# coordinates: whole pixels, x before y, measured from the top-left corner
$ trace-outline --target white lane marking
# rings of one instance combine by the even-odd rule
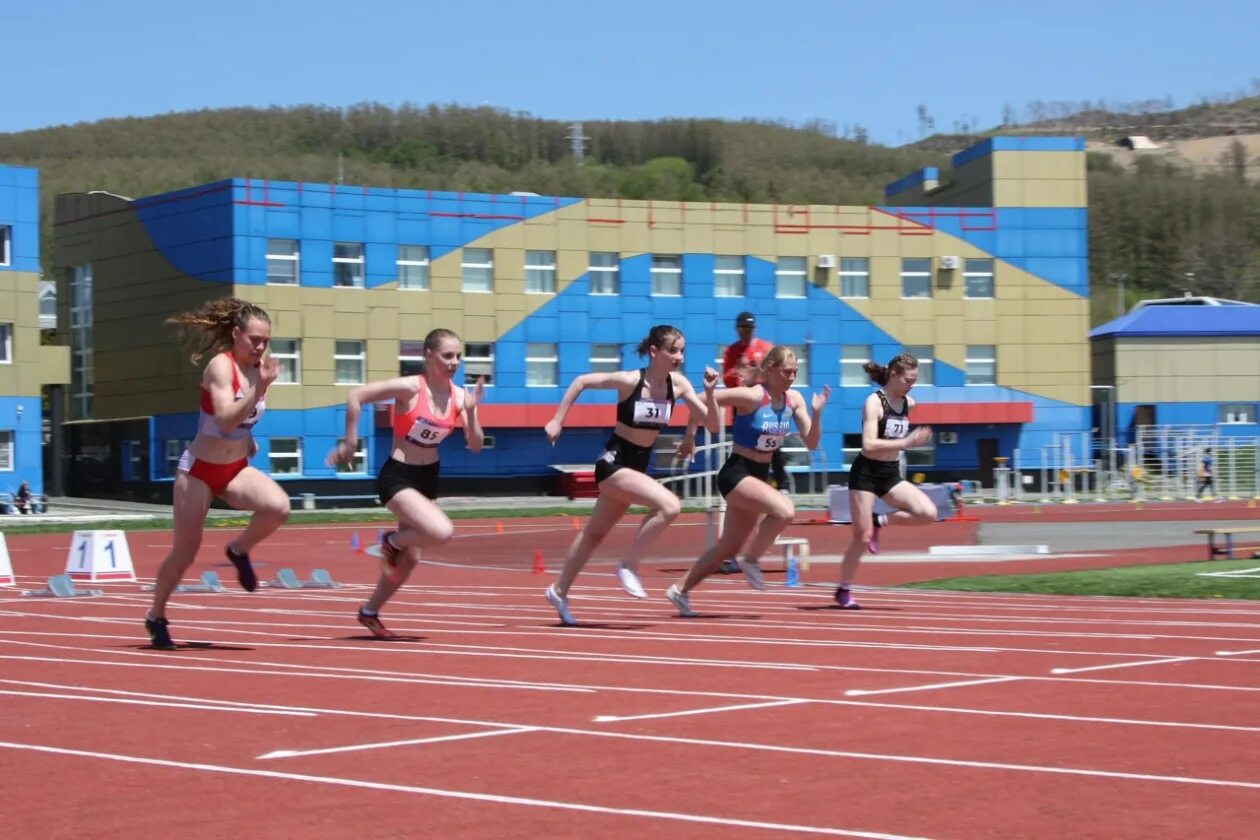
[[[205,704],[193,703],[178,703],[162,702],[134,699],[102,697],[46,692],[0,690],[0,695],[4,695],[48,699],[59,699],[121,704],[155,706],[172,709],[186,709],[202,711],[236,712],[271,715],[310,717],[317,717],[315,713],[309,712],[243,708],[235,706],[211,704],[215,701],[209,701]]]
[[[800,698],[756,703],[724,706],[663,713],[623,716],[600,715],[594,718],[594,722],[601,723],[688,716],[741,710],[765,708],[814,702],[808,699]]]
[[[538,731],[535,727],[516,727],[484,732],[466,733],[425,738],[363,744],[308,750],[278,750],[258,756],[258,760],[263,760],[332,754],[356,751],[438,743]]]
[[[1060,675],[1143,666],[1190,661],[1212,661],[1210,657],[1171,657],[1165,658],[1151,659],[1078,668],[1056,668],[1051,670],[1052,674]]]
[[[72,749],[51,746],[0,741],[0,748],[199,771],[329,785],[521,806],[717,825],[833,836],[866,838],[870,840],[912,840],[909,836],[783,823],[777,823],[674,812],[589,805],[581,803],[376,782],[344,778],[232,767]]]
[[[943,683],[874,690],[853,689],[845,691],[845,696],[865,696],[931,690],[1018,681],[1024,678],[1011,676]]]
[[[1255,650],[1233,651],[1218,651],[1214,654],[1219,657],[1225,657],[1247,655],[1260,654],[1260,649]]]

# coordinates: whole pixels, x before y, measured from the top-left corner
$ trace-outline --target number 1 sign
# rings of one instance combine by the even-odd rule
[[[94,581],[109,581],[114,580],[135,581],[136,577],[125,533],[121,531],[90,530],[92,531],[74,531],[67,560],[66,572],[73,580]]]

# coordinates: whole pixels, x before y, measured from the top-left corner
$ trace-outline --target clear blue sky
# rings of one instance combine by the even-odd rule
[[[798,123],[813,118],[865,126],[874,141],[896,146],[920,137],[920,104],[942,131],[969,120],[982,129],[1000,123],[1005,105],[1025,119],[1029,102],[1172,99],[1177,107],[1241,90],[1250,92],[1260,71],[1254,43],[1260,9],[1243,0],[1174,0],[1026,2],[1022,0],[809,0],[753,3],[747,0],[439,2],[391,0],[222,0],[190,3],[144,0],[8,0],[0,5],[0,133],[100,119],[219,107],[315,104],[342,106],[363,102],[483,104],[551,119],[651,119],[665,117],[769,118]]]

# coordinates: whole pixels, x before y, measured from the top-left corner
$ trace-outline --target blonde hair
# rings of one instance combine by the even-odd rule
[[[194,310],[178,314],[169,318],[164,322],[176,325],[180,333],[180,343],[193,349],[190,356],[192,364],[197,364],[210,351],[217,353],[230,348],[233,343],[233,328],[245,330],[250,320],[257,320],[270,324],[270,317],[263,308],[232,296],[204,302]]]
[[[767,352],[761,361],[760,368],[763,373],[767,372],[772,368],[783,366],[788,360],[788,356],[794,361],[798,361],[795,353],[788,345],[777,345]]]

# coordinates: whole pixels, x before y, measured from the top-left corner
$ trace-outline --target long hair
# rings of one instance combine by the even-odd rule
[[[894,357],[886,366],[873,362],[868,362],[863,365],[863,370],[870,376],[870,380],[882,386],[886,385],[891,375],[901,373],[908,369],[915,369],[919,367],[919,361],[913,356],[905,352]]]
[[[662,348],[669,341],[683,338],[682,333],[678,328],[667,324],[662,324],[652,327],[648,334],[639,344],[637,348],[638,355],[642,357],[647,356],[650,348]]]
[[[780,367],[788,361],[789,357],[794,361],[798,361],[795,353],[792,348],[786,345],[775,345],[762,359],[759,366],[763,374],[776,367]]]
[[[175,324],[179,329],[181,343],[192,349],[190,359],[195,365],[210,351],[217,353],[230,348],[233,343],[233,328],[246,329],[249,320],[257,320],[270,324],[269,315],[264,309],[247,301],[232,297],[227,297],[204,302],[194,310],[178,314],[166,319],[166,323]]]

